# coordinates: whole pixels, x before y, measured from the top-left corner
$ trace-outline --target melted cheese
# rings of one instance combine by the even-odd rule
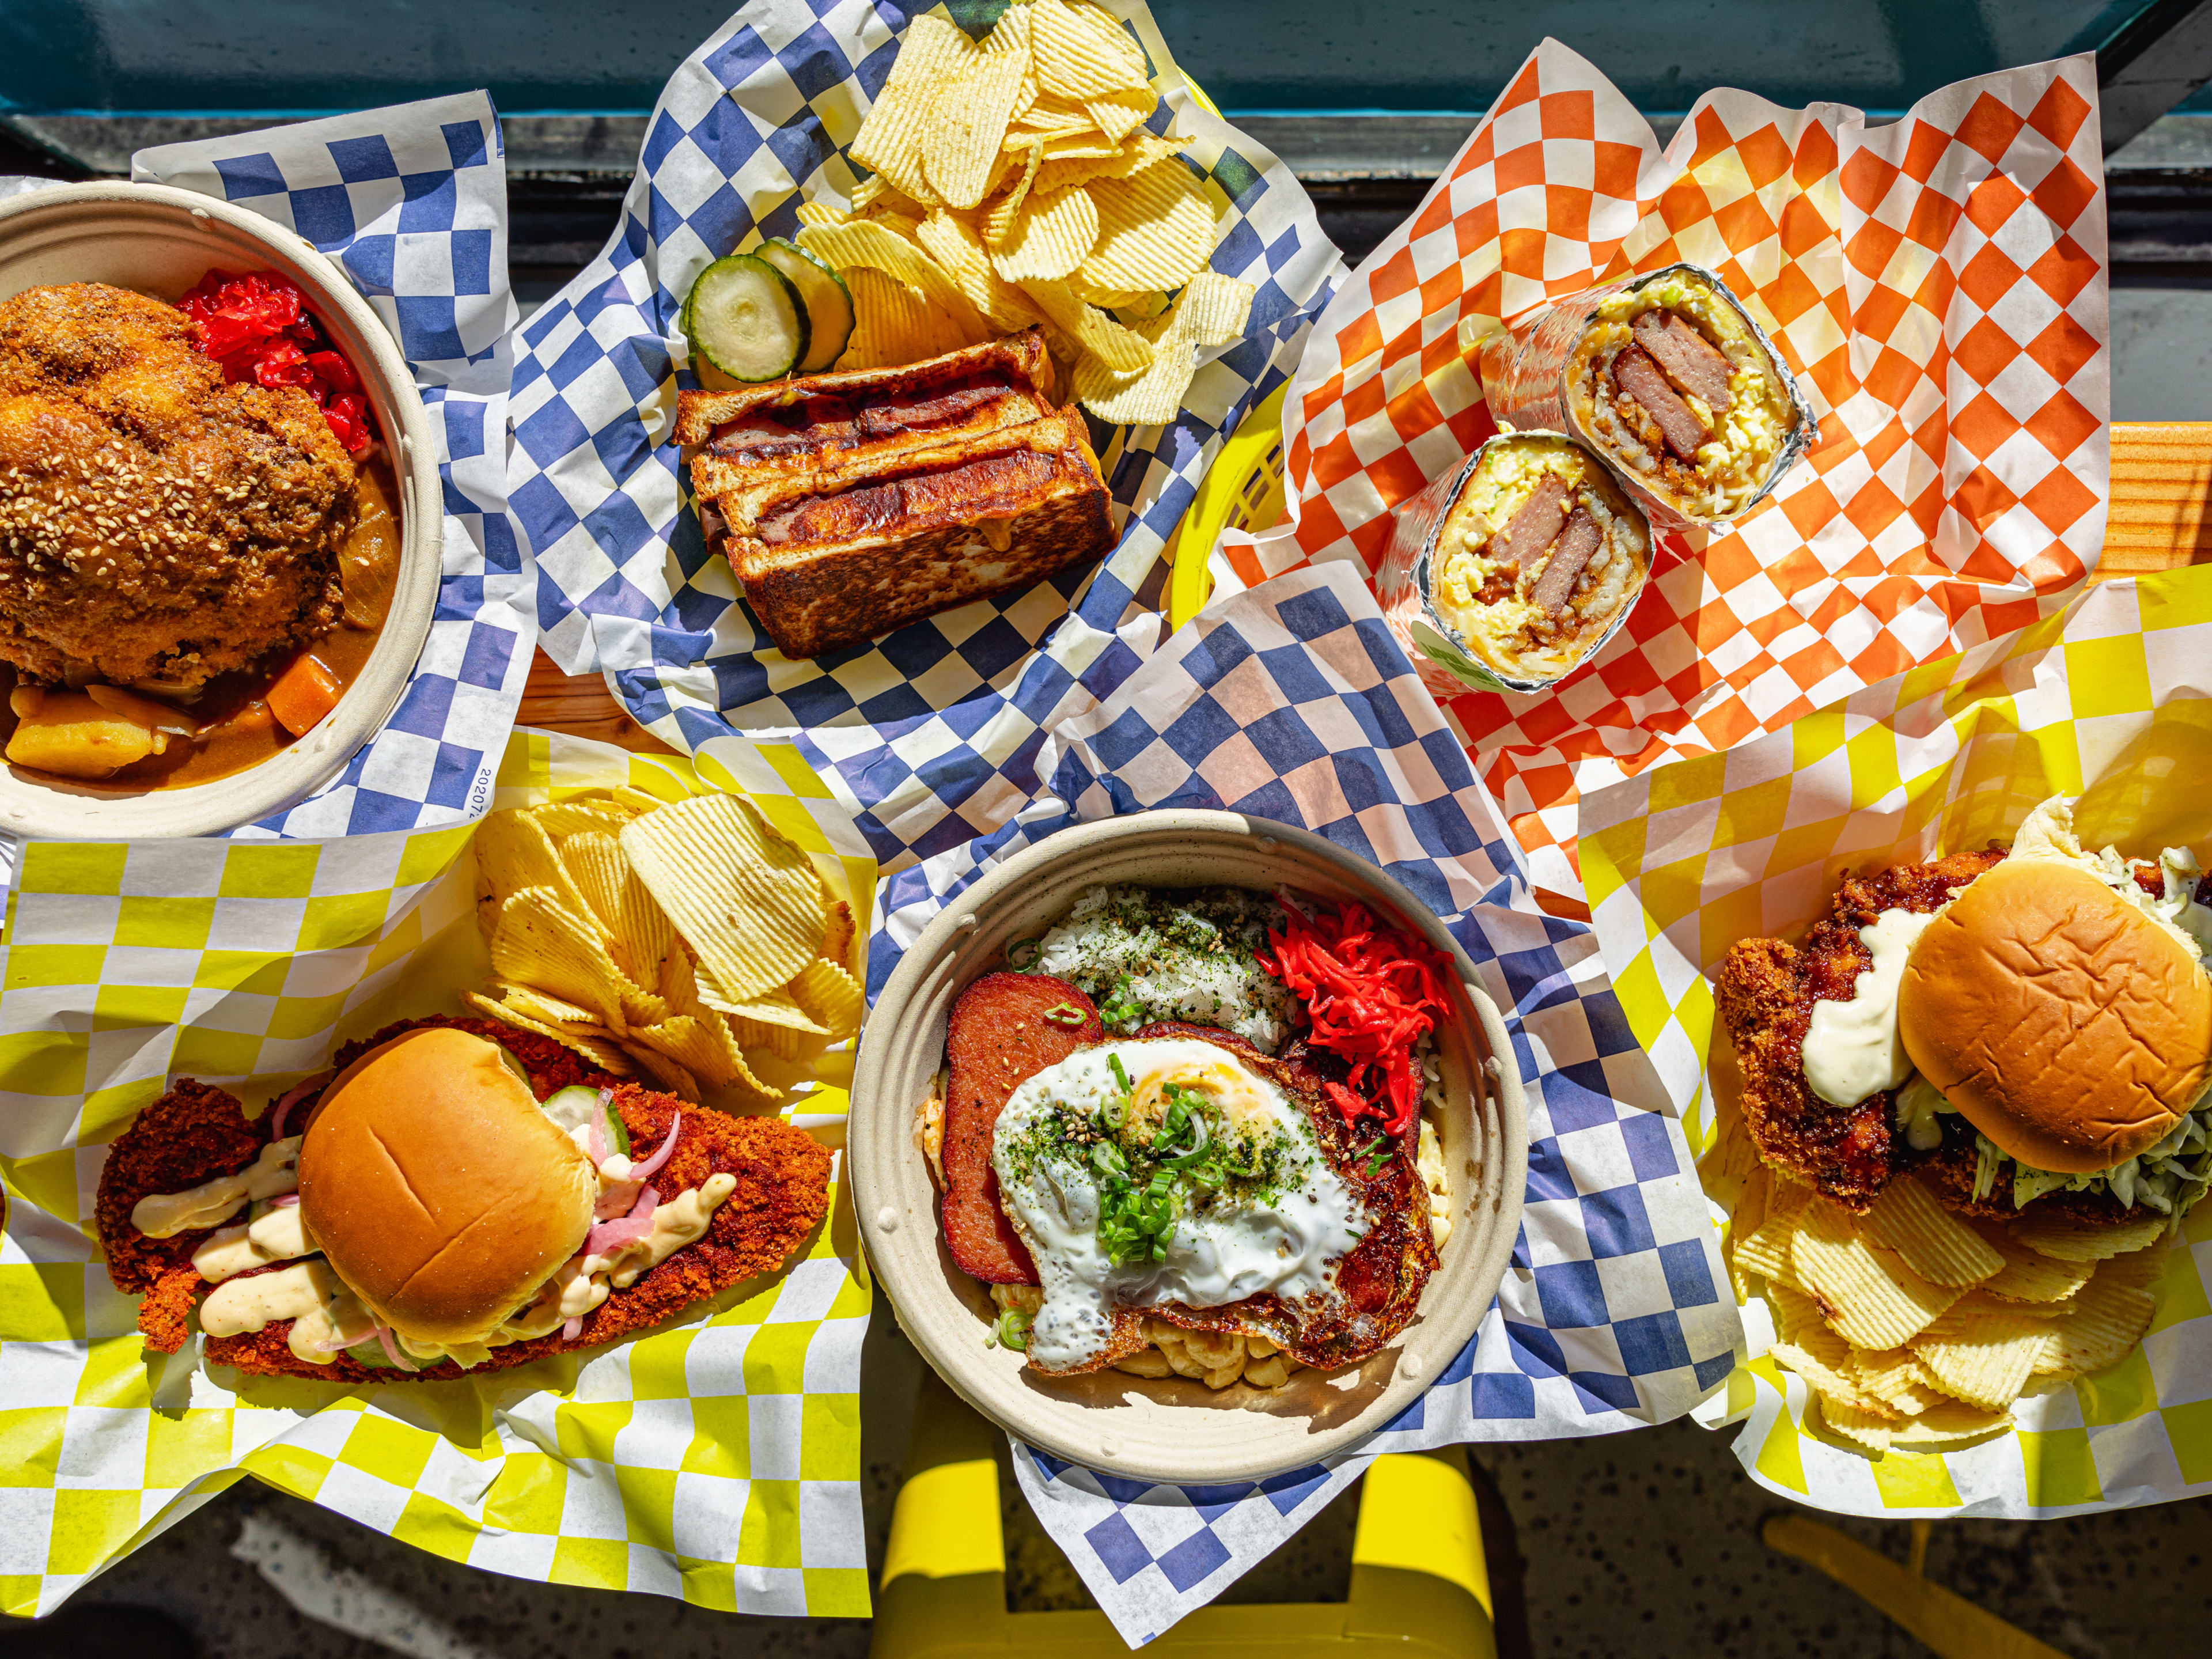
[[[237,1172],[216,1178],[182,1193],[148,1195],[138,1200],[132,1212],[131,1224],[140,1234],[150,1238],[161,1238],[225,1221],[245,1203],[297,1191],[296,1170],[301,1138],[295,1135],[265,1144],[255,1163]]]

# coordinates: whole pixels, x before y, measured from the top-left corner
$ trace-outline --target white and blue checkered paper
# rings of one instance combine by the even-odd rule
[[[431,828],[464,821],[483,809],[519,705],[535,641],[532,570],[507,512],[507,405],[516,313],[507,278],[505,173],[497,118],[488,94],[474,93],[142,151],[133,156],[132,179],[196,191],[259,214],[295,231],[340,264],[398,342],[430,416],[444,496],[443,574],[427,644],[392,714],[338,777],[302,802],[232,833],[241,837],[319,837]]]
[[[813,661],[788,661],[757,629],[723,557],[708,556],[671,429],[678,387],[696,384],[676,356],[678,305],[708,262],[765,237],[793,234],[802,200],[847,201],[856,176],[843,154],[888,73],[914,6],[853,0],[753,0],[677,69],[656,106],[618,230],[600,256],[526,325],[515,372],[512,501],[538,560],[544,647],[568,672],[602,672],[630,712],[658,736],[688,750],[728,733],[850,727],[880,753],[866,796],[901,815],[934,809],[948,842],[967,841],[975,797],[1028,792],[1035,749],[1057,719],[1109,693],[1156,643],[1169,571],[1160,555],[1222,441],[1251,405],[1285,381],[1343,268],[1298,183],[1273,156],[1198,105],[1139,0],[1105,0],[1146,51],[1164,105],[1151,125],[1191,137],[1187,154],[1218,211],[1213,270],[1256,284],[1248,332],[1203,363],[1173,424],[1107,432],[1099,451],[1121,533],[1103,565],[1074,568],[1027,590],[977,602]],[[1004,0],[963,0],[951,15],[979,34],[1004,10]]]
[[[1628,1028],[1588,925],[1547,915],[1534,903],[1522,854],[1355,572],[1334,564],[1306,568],[1218,602],[1173,635],[1106,698],[1062,719],[1042,738],[1035,793],[971,798],[972,838],[946,845],[941,820],[926,808],[861,817],[886,871],[868,965],[872,996],[935,913],[997,861],[1072,823],[1156,807],[1221,808],[1308,828],[1383,867],[1446,921],[1502,1012],[1528,1095],[1530,1143],[1523,1223],[1503,1286],[1474,1340],[1404,1416],[1351,1454],[1261,1482],[1188,1488],[1123,1480],[1055,1460],[1017,1442],[1014,1462],[1024,1492],[1127,1641],[1140,1644],[1215,1596],[1313,1516],[1378,1453],[1484,1440],[1550,1438],[1622,1431],[1678,1417],[1728,1376],[1742,1339],[1686,1140],[1665,1088]],[[800,747],[833,787],[856,799],[871,795],[878,753],[837,730],[805,734]]]

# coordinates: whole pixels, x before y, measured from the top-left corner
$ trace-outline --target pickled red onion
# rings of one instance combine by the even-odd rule
[[[584,1249],[586,1256],[605,1255],[611,1249],[648,1236],[652,1230],[653,1211],[659,1206],[659,1194],[649,1185],[641,1191],[635,1206],[627,1217],[596,1224],[588,1232]]]
[[[421,1368],[399,1351],[394,1340],[390,1328],[381,1325],[377,1328],[376,1334],[386,1357],[394,1366],[404,1372],[414,1373]]]
[[[284,1139],[284,1127],[290,1111],[305,1097],[319,1090],[329,1081],[331,1074],[326,1071],[298,1085],[281,1097],[270,1116],[270,1139]]]
[[[275,1196],[268,1200],[269,1206],[272,1208],[289,1207],[297,1206],[300,1200],[296,1191]]]
[[[611,1151],[605,1132],[604,1109],[594,1114],[587,1125],[587,1153],[596,1167],[604,1165],[610,1155]]]
[[[562,1328],[561,1334],[563,1340],[575,1341],[580,1335],[583,1322],[581,1315],[568,1318]]]
[[[643,1180],[648,1178],[664,1166],[672,1154],[680,1130],[681,1115],[680,1110],[672,1115],[671,1127],[667,1136],[658,1151],[647,1159],[633,1164],[628,1178],[633,1180]]]

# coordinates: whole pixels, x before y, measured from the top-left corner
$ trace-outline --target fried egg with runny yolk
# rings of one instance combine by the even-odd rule
[[[1291,1304],[1331,1295],[1336,1264],[1358,1244],[1370,1226],[1363,1205],[1328,1161],[1305,1110],[1273,1082],[1203,1039],[1163,1038],[1108,1042],[1046,1068],[1018,1085],[996,1121],[992,1156],[1005,1210],[1036,1262],[1043,1298],[1027,1334],[1030,1364],[1048,1373],[1089,1369],[1108,1351],[1117,1311],[1172,1304],[1216,1308],[1267,1292]]]

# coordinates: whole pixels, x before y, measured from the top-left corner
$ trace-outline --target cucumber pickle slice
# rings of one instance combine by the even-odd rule
[[[796,372],[810,374],[830,368],[845,350],[854,324],[854,309],[846,283],[837,272],[813,253],[787,239],[769,239],[757,250],[758,257],[771,264],[793,283],[807,311],[811,333],[811,345],[802,355]]]
[[[793,282],[772,263],[755,254],[733,254],[714,261],[699,276],[684,304],[691,344],[717,369],[739,382],[757,383],[787,376],[807,352],[811,336],[807,309]]]

